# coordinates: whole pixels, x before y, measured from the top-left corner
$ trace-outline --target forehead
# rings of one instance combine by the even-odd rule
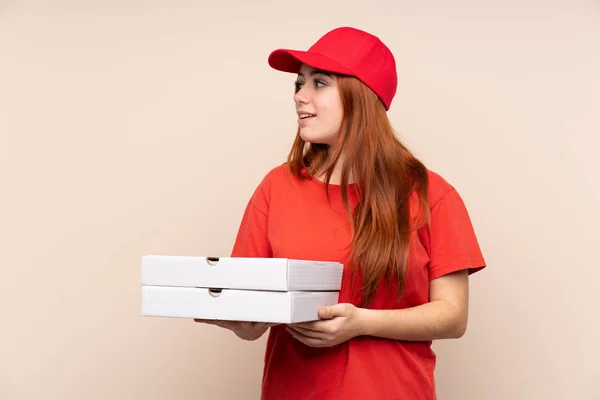
[[[303,64],[300,69],[298,73],[298,75],[302,77],[309,78],[316,75],[322,75],[327,76],[333,79],[335,78],[335,74],[309,66],[310,65]]]

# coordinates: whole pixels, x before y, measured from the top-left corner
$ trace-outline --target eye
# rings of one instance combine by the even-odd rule
[[[299,92],[304,84],[304,82],[299,82],[301,81],[297,80],[294,83],[295,93]],[[324,81],[320,80],[314,80],[313,82],[316,88],[322,88],[326,86],[326,84]]]

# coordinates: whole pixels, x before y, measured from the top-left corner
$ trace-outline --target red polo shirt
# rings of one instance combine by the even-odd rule
[[[435,356],[429,341],[415,342],[393,340],[371,337],[358,337],[331,348],[311,348],[294,339],[282,326],[276,326],[269,331],[266,349],[262,391],[262,400],[398,399],[415,400],[436,400],[434,378]],[[295,178],[284,164],[271,170],[258,186],[246,207],[232,253],[232,257],[277,257],[310,260],[336,261],[346,264],[346,253],[350,238],[349,225],[342,202],[340,186],[330,185],[330,205],[325,194],[325,185],[317,179],[302,181]],[[405,291],[399,303],[382,288],[370,309],[391,309],[413,307],[427,302],[429,297],[429,281],[453,271],[468,269],[471,274],[486,266],[466,208],[456,190],[438,174],[430,171],[429,197],[432,221],[431,231],[424,229],[414,233]],[[358,296],[350,290],[348,275],[344,275],[339,301],[357,304]],[[356,204],[357,198],[350,189],[351,207]]]

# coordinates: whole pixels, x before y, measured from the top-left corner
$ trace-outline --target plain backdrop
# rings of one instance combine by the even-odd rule
[[[0,9],[0,400],[258,399],[265,341],[243,342],[227,331],[185,320],[140,317],[140,257],[145,254],[228,256],[245,204],[266,171],[284,161],[297,128],[292,99],[294,77],[268,68],[268,52],[280,47],[305,49],[329,29],[348,24],[381,36],[397,57],[399,89],[389,114],[399,136],[430,167],[455,185],[467,204],[489,267],[471,279],[470,326],[462,340],[436,342],[438,395],[442,400],[600,400],[599,250],[600,198],[600,3],[596,1],[466,1],[348,0],[285,2],[275,1],[34,1],[3,0]]]

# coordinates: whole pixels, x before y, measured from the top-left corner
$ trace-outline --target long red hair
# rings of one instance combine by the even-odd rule
[[[388,283],[397,284],[397,300],[402,295],[409,257],[411,231],[429,222],[429,211],[427,194],[428,186],[428,173],[423,163],[417,159],[397,137],[388,118],[384,105],[374,93],[357,78],[346,76],[337,76],[338,88],[343,106],[344,116],[336,146],[331,149],[327,145],[308,143],[303,140],[298,132],[288,157],[288,164],[293,174],[302,179],[304,170],[309,177],[323,174],[327,189],[335,166],[340,162],[342,197],[350,222],[352,237],[349,258],[355,284],[358,271],[362,274],[360,307],[370,305],[383,278]],[[354,210],[350,210],[348,199],[348,185],[351,174],[360,199]],[[416,226],[411,220],[410,199],[416,195],[419,202],[418,214],[425,219],[418,219]],[[344,156],[341,162],[342,151]]]

